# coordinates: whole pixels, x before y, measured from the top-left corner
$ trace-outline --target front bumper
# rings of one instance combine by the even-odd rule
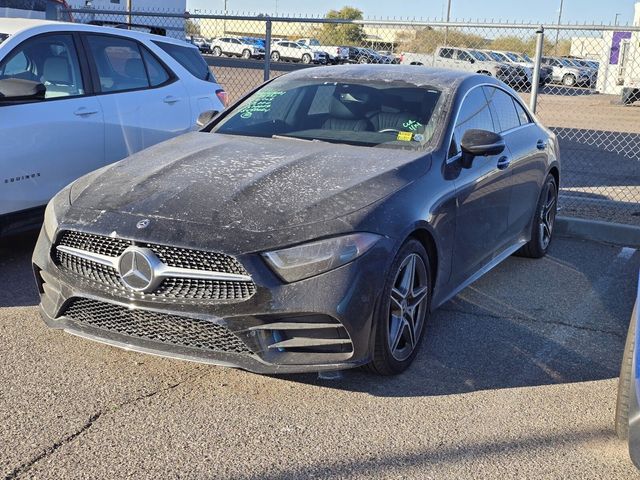
[[[52,256],[52,242],[42,230],[33,255],[33,265],[41,298],[40,311],[46,325],[92,340],[135,351],[180,359],[240,368],[258,373],[285,373],[342,369],[358,366],[369,362],[373,315],[387,266],[390,240],[383,238],[367,253],[353,262],[331,271],[302,281],[285,284],[274,275],[258,254],[237,256],[256,284],[255,294],[247,300],[236,302],[220,302],[174,299],[153,299],[105,286],[71,272],[56,264]],[[209,348],[167,340],[167,331],[154,335],[125,334],[126,329],[112,328],[116,321],[110,321],[109,329],[99,322],[85,322],[67,313],[77,301],[85,301],[130,314],[132,318],[157,317],[175,333],[175,325],[195,322],[199,325],[223,330],[244,346],[238,351]],[[323,336],[345,340],[340,347],[319,347],[313,342]],[[286,347],[289,339],[299,340],[295,347]],[[310,338],[311,347],[304,347],[305,338]],[[315,324],[325,325],[322,330],[314,329]],[[327,323],[336,325],[327,329]]]

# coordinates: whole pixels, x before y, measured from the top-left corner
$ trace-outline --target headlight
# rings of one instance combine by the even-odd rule
[[[58,194],[54,198],[49,201],[45,210],[44,218],[43,227],[47,236],[50,240],[54,239],[59,224],[58,217],[58,213],[60,213],[56,211],[56,204],[59,203],[58,198]],[[68,198],[68,190],[64,189],[62,194]]]
[[[264,253],[263,255],[275,272],[285,281],[289,283],[317,275],[336,268],[352,261],[370,249],[381,237],[377,235],[368,233],[356,233],[343,236],[326,239],[280,250]]]

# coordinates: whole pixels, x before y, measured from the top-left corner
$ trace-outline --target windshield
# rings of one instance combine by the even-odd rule
[[[568,60],[566,59],[559,59],[559,60],[562,64],[563,65],[567,67],[575,67],[575,65]]]
[[[441,91],[433,88],[416,86],[402,81],[371,81],[361,80],[344,82],[339,79],[318,79],[290,80],[280,77],[253,94],[230,112],[212,131],[216,133],[282,139],[287,138],[374,147],[421,149],[431,141],[437,120],[432,114],[441,100]]]
[[[311,39],[309,42],[309,45],[314,46],[320,46],[320,42],[319,41],[315,39]]]
[[[514,53],[509,52],[505,54],[511,61],[516,62],[523,62],[524,60],[523,58],[518,55]]]
[[[529,63],[533,63],[533,62],[529,56],[525,53],[524,54],[523,52],[522,57],[525,61]]]
[[[490,58],[488,56],[481,52],[476,50],[470,50],[471,55],[473,55],[474,56],[476,60],[483,61],[490,60]]]
[[[496,52],[487,52],[488,55],[495,61],[501,62],[505,60],[504,59],[501,54],[500,54]]]

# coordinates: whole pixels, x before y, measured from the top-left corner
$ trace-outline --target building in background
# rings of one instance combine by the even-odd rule
[[[107,25],[130,24],[133,29],[146,30],[176,38],[185,39],[185,19],[178,17],[130,15],[130,12],[143,12],[163,14],[183,14],[186,10],[186,0],[67,0],[70,6],[75,9],[108,10],[113,13],[105,14],[93,13],[74,14],[75,20],[85,23],[95,23]]]
[[[625,87],[636,85],[640,80],[640,33],[628,31],[606,31],[599,37],[572,37],[570,55],[573,56],[598,61],[600,65],[596,89],[601,93],[620,95]],[[640,1],[635,3],[634,26],[640,27]]]

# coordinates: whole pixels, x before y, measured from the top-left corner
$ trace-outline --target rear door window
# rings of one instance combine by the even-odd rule
[[[216,84],[216,79],[210,70],[206,62],[200,53],[197,48],[183,46],[162,42],[153,42],[169,55],[191,74],[198,79],[211,82]]]
[[[150,84],[147,74],[145,64],[137,42],[122,38],[103,35],[88,35],[87,40],[93,61],[95,65],[99,79],[101,91],[107,93],[149,88]]]

